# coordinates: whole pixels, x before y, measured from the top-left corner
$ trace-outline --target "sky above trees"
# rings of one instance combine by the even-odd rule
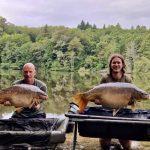
[[[118,23],[124,28],[129,28],[132,26],[136,27],[137,25],[141,25],[145,26],[149,28],[150,26],[150,0],[0,0],[0,16],[6,18],[8,22],[10,22],[16,25],[24,26],[37,27],[42,26],[46,24],[54,26],[58,26],[62,25],[68,27],[76,27],[82,20],[87,21],[92,24],[94,24],[98,27],[102,27],[105,23],[106,26],[111,25],[115,25]]]

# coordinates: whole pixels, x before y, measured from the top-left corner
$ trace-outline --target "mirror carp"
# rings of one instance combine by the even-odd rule
[[[6,102],[7,101],[9,101],[12,106],[19,107],[27,107],[31,108],[33,105],[37,105],[38,104],[43,100],[48,98],[47,94],[39,88],[37,86],[26,84],[18,84],[14,85],[10,87],[0,90],[0,104],[2,104]]]
[[[84,110],[84,109],[88,103],[90,101],[94,102],[97,99],[99,102],[99,104],[105,107],[111,108],[114,109],[119,109],[125,107],[133,101],[144,99],[150,99],[150,94],[147,93],[141,89],[137,87],[133,84],[129,83],[116,82],[114,83],[104,83],[97,86],[88,91],[83,93],[79,93],[73,96],[74,101],[79,107],[79,112],[83,112]]]

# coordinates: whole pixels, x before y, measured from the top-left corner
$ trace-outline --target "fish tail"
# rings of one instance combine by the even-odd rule
[[[87,105],[88,102],[85,97],[84,93],[79,93],[73,96],[74,102],[75,103],[79,106],[79,111],[80,113],[84,111],[84,109]]]
[[[18,109],[17,107],[15,111],[18,113],[22,113],[21,112],[23,109],[23,107],[18,107]]]
[[[121,108],[117,109],[113,109],[113,117],[116,116],[120,109]]]
[[[134,111],[135,111],[136,107],[135,106],[135,101],[132,105],[131,103],[131,110]]]

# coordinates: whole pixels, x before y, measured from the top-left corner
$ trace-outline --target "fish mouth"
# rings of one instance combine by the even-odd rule
[[[46,95],[39,95],[39,99],[47,100],[48,98],[48,96]]]

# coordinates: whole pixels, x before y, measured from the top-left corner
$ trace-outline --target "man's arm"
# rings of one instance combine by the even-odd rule
[[[42,85],[44,86],[40,87],[40,91],[41,90],[46,93],[47,93],[47,86],[46,85]],[[42,102],[39,103],[43,103],[43,101],[44,100],[46,100],[48,99],[48,96],[43,96],[42,99],[44,99],[40,101]],[[37,109],[39,109],[41,106],[41,104],[36,105],[32,106]]]

